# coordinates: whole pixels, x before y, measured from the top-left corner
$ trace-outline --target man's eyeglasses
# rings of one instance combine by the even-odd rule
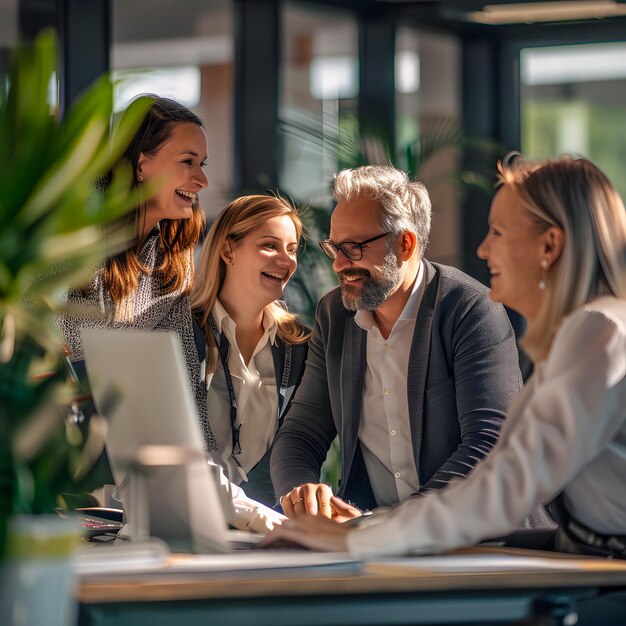
[[[350,261],[357,261],[361,259],[363,255],[363,246],[391,234],[390,232],[386,232],[369,239],[359,242],[348,240],[338,243],[336,243],[329,239],[321,241],[319,244],[322,249],[329,258],[333,260],[336,259],[340,250]]]

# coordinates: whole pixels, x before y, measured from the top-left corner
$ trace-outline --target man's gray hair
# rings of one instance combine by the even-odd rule
[[[377,199],[380,204],[379,223],[382,230],[398,235],[406,231],[416,232],[420,257],[424,255],[428,242],[431,225],[431,202],[425,186],[421,183],[411,180],[405,172],[390,166],[369,165],[351,169],[344,169],[335,175],[332,190],[335,201],[350,200],[361,194]]]

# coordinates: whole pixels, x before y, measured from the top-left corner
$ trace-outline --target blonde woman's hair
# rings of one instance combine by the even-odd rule
[[[562,320],[579,307],[601,295],[612,295],[620,299],[626,299],[626,214],[623,202],[613,185],[600,169],[587,159],[565,155],[555,160],[539,163],[534,163],[519,159],[499,166],[501,183],[512,189],[532,216],[540,233],[552,226],[561,229],[564,234],[564,245],[560,256],[548,270],[546,294],[539,313],[529,326],[521,344],[534,361],[538,361],[546,357]]]
[[[206,367],[207,374],[216,370],[218,359],[218,347],[208,322],[209,317],[225,279],[226,265],[221,257],[221,252],[226,241],[238,242],[253,230],[272,218],[280,216],[288,216],[294,223],[298,242],[302,234],[303,227],[298,211],[285,199],[279,196],[252,195],[238,198],[224,208],[212,225],[204,242],[191,294],[191,306],[205,334],[208,347]],[[306,327],[299,323],[296,316],[287,310],[282,302],[276,301],[266,306],[265,310],[277,324],[277,334],[285,343],[296,344],[307,342],[310,334]]]

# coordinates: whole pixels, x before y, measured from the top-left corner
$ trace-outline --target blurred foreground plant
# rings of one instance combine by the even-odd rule
[[[132,138],[147,111],[150,102],[140,99],[131,104],[112,137],[110,132],[113,109],[113,84],[108,76],[101,78],[72,105],[60,123],[48,100],[50,86],[56,84],[57,45],[53,31],[44,31],[33,44],[20,45],[16,50],[9,77],[7,93],[0,93],[0,557],[4,548],[8,516],[19,513],[50,513],[57,507],[58,496],[85,472],[102,450],[104,424],[95,419],[86,442],[68,412],[77,389],[67,376],[63,343],[54,324],[54,315],[62,311],[58,295],[61,290],[86,282],[99,260],[123,246],[124,233],[119,229],[117,238],[103,237],[102,226],[118,220],[138,203],[132,184],[132,172],[119,166],[107,192],[94,192],[94,181],[111,170]]]

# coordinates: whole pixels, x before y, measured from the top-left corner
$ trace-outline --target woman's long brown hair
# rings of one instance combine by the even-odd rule
[[[193,251],[205,227],[205,216],[197,201],[192,208],[192,216],[187,219],[173,220],[165,219],[160,221],[160,246],[163,253],[163,261],[153,270],[160,276],[165,294],[175,291],[187,292],[190,288],[193,271]],[[137,174],[138,161],[141,155],[154,156],[169,138],[176,125],[183,123],[190,123],[203,127],[202,120],[185,106],[173,100],[152,95],[146,95],[153,103],[136,134],[121,158],[132,168],[135,186],[139,185]],[[139,259],[140,246],[144,243],[137,239],[134,245],[123,252],[107,260],[104,269],[104,285],[116,305],[116,309],[123,308],[123,302],[128,299],[137,288],[140,273],[147,271]],[[137,232],[142,232],[140,220],[144,212],[139,205],[133,217]],[[103,182],[105,187],[110,184],[112,173]]]

